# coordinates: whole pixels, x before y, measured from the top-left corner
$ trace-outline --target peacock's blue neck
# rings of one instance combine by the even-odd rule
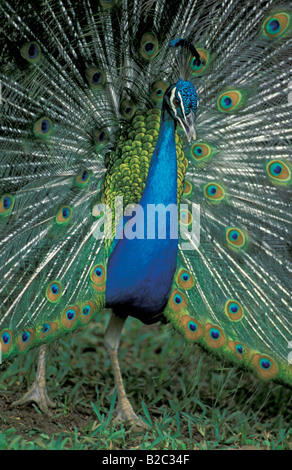
[[[140,201],[140,205],[144,206],[148,204],[158,204],[158,203],[167,205],[171,203],[176,204],[177,200],[177,160],[175,142],[175,133],[176,123],[163,106],[161,117],[159,135],[153,154],[150,165],[148,175],[144,192]]]
[[[176,268],[178,243],[177,237],[172,238],[170,227],[177,222],[177,159],[175,143],[175,123],[165,108],[162,108],[159,136],[152,156],[145,188],[139,204],[143,209],[136,218],[136,223],[143,223],[145,228],[144,233],[144,238],[137,238],[129,239],[124,237],[118,241],[108,261],[106,297],[107,306],[113,308],[117,313],[135,316],[147,324],[157,320],[158,315],[162,312],[167,302],[171,287],[174,273]],[[158,238],[158,217],[156,217],[154,238],[148,237],[147,216],[150,205],[159,205],[166,208],[172,204],[172,208],[163,221],[166,238]]]

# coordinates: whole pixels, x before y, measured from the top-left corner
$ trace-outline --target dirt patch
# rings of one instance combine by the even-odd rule
[[[52,415],[48,416],[40,412],[31,403],[22,407],[13,407],[12,403],[19,398],[19,393],[2,393],[0,397],[0,414],[1,430],[4,431],[13,428],[16,430],[19,435],[25,436],[28,432],[35,431],[49,436],[59,432],[72,432],[76,426],[79,430],[90,423],[89,422],[94,420],[94,413],[90,409],[78,404],[65,415],[57,409],[53,411]]]

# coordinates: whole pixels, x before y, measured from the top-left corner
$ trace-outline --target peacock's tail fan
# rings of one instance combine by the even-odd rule
[[[185,205],[179,215],[184,236],[181,240],[177,270],[165,315],[187,338],[257,372],[260,376],[291,383],[291,367],[288,360],[291,343],[291,308],[289,292],[291,269],[290,218],[288,204],[291,193],[291,110],[288,103],[288,83],[291,78],[291,8],[276,1],[243,2],[194,1],[136,0],[46,0],[39,2],[1,1],[0,77],[1,81],[1,101],[0,226],[1,230],[0,289],[0,346],[4,359],[67,333],[87,323],[105,304],[107,259],[112,248],[113,227],[102,227],[105,203],[113,209],[116,196],[123,196],[128,204],[139,202],[146,181],[151,155],[157,139],[162,99],[167,88],[181,76],[195,84],[200,99],[196,124],[197,140],[190,145],[183,141],[179,127],[176,142],[178,162],[178,200]],[[168,47],[171,40],[181,37],[193,42],[200,56]]]

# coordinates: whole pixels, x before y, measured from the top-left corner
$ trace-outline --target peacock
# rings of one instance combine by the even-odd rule
[[[189,342],[194,342],[210,353],[266,380],[292,385],[291,343],[292,339],[291,281],[291,175],[292,109],[288,99],[292,61],[291,46],[292,14],[291,5],[272,0],[180,0],[45,0],[39,1],[1,0],[1,77],[0,304],[0,350],[2,362],[40,347],[36,380],[16,405],[35,401],[44,413],[54,406],[46,391],[45,362],[47,344],[87,325],[99,314],[110,308],[111,314],[104,338],[113,369],[118,400],[116,418],[144,428],[145,423],[136,415],[127,397],[118,360],[120,336],[125,320],[131,315],[146,324],[168,323]]]

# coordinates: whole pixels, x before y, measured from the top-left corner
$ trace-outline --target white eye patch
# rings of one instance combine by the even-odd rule
[[[171,91],[170,102],[171,106],[175,116],[177,116],[177,112],[176,107],[174,104],[174,100],[176,97],[175,95],[176,91],[176,87]],[[181,100],[181,95],[180,98]]]
[[[182,97],[179,91],[178,94],[180,101],[180,105],[183,115],[183,119],[186,120],[185,110],[183,105],[182,104],[183,102]]]

